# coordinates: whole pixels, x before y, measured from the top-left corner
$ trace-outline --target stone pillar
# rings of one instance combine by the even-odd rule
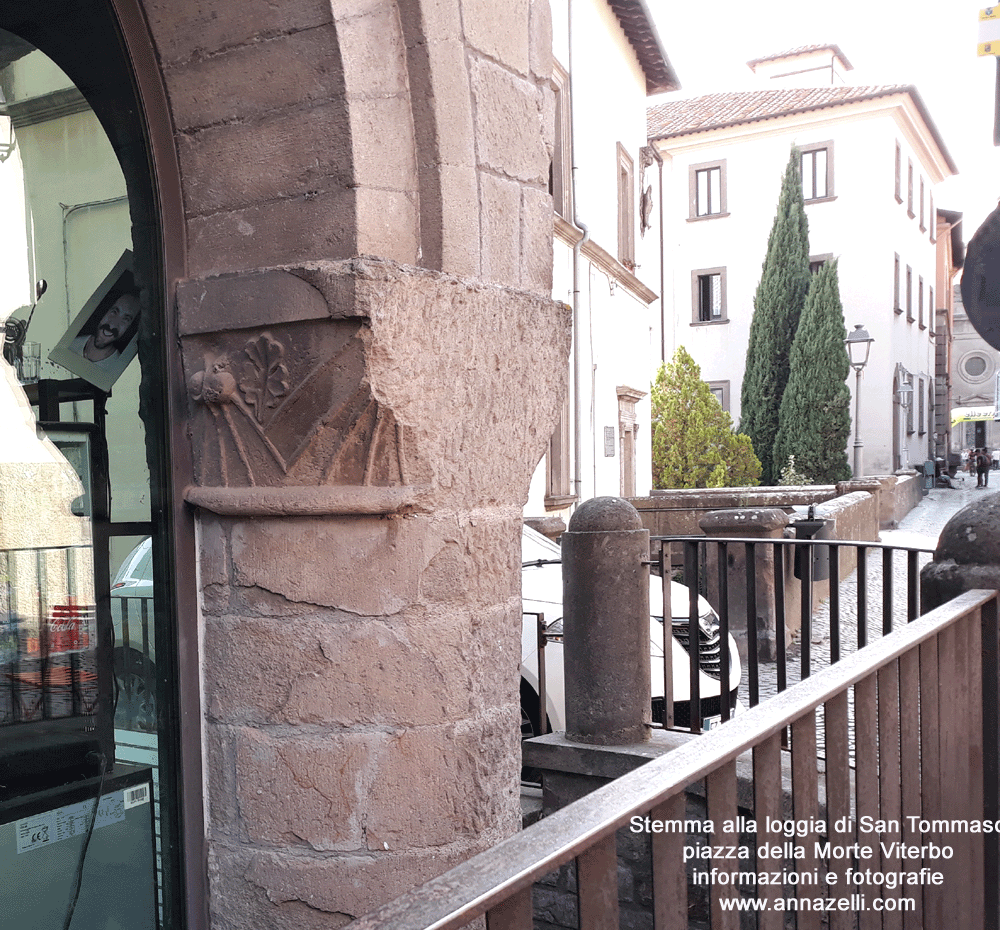
[[[701,518],[698,524],[706,536],[721,538],[781,538],[789,516],[782,510],[775,508],[712,511]],[[777,637],[774,604],[774,555],[771,546],[755,551],[756,564],[753,568],[756,581],[756,613],[758,656],[761,660],[772,661],[776,658]],[[742,660],[746,661],[748,653],[746,566],[745,547],[731,544],[728,553],[730,630],[737,644]],[[711,545],[708,555],[707,599],[718,609],[719,602],[717,561],[718,549]],[[786,609],[786,629],[781,632],[787,637],[787,619],[789,615]]]
[[[966,591],[974,589],[1000,589],[1000,493],[982,496],[955,514],[947,523],[940,534],[933,561],[921,570],[921,614],[925,613]]]
[[[651,719],[649,577],[648,562],[649,538],[634,507],[622,498],[600,497],[583,503],[570,520],[568,531],[562,535],[565,639],[564,652],[567,739],[598,745],[622,745],[648,741]]]

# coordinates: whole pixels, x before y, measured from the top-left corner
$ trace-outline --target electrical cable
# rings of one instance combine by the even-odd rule
[[[81,890],[82,879],[86,856],[95,827],[98,811],[103,793],[107,762],[104,752],[92,752],[87,754],[87,758],[98,757],[100,768],[98,788],[96,797],[88,828],[81,851],[74,882],[74,888],[67,915],[63,925],[63,930],[69,930]]]

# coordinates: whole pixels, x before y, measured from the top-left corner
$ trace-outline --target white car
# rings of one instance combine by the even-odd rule
[[[565,730],[565,689],[562,642],[562,595],[561,550],[558,545],[525,525],[522,532],[522,633],[521,689],[522,734],[525,738],[540,733],[538,655],[536,613],[543,613],[547,632],[561,639],[549,642],[545,649],[546,699],[549,731]],[[699,596],[699,683],[703,723],[713,724],[721,715],[721,656],[718,615],[705,599]],[[688,652],[688,587],[672,581],[671,598],[673,636],[672,659],[675,726],[688,727],[690,716],[690,660]],[[663,632],[661,578],[650,577],[650,639],[652,716],[654,722],[662,722],[664,709]],[[735,642],[730,635],[730,663],[728,683],[729,711],[735,712],[742,667]]]

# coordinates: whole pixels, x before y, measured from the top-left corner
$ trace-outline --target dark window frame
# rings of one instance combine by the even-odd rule
[[[800,168],[802,179],[804,203],[822,202],[835,199],[834,180],[834,144],[832,140],[800,146]],[[818,193],[820,181],[817,170],[817,155],[820,151],[825,154],[825,171],[822,171],[822,193]],[[810,164],[808,187],[806,167],[807,160]]]
[[[728,322],[727,305],[727,271],[725,266],[712,268],[696,269],[691,272],[692,302],[692,325],[714,325]],[[717,316],[712,313],[710,307],[707,313],[708,319],[701,318],[706,315],[702,300],[704,293],[705,283],[703,279],[709,278],[715,276],[719,276],[719,312]]]

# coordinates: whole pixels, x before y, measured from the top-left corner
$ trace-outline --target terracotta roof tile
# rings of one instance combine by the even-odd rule
[[[647,114],[649,138],[664,138],[781,116],[789,114],[913,91],[912,87],[906,85],[866,86],[847,85],[812,88],[791,88],[755,91],[715,93],[699,97],[661,102],[650,107]]]
[[[857,102],[902,94],[908,95],[914,102],[951,171],[958,171],[915,87],[911,85],[858,86],[847,85],[812,88],[799,88],[717,93],[691,98],[666,101],[655,104],[647,109],[647,131],[650,141],[682,136],[809,111],[847,105]]]
[[[646,78],[646,95],[677,90],[680,86],[679,80],[668,59],[646,4],[645,0],[606,0],[616,15],[630,43],[635,51],[641,67]]]
[[[774,54],[760,57],[747,62],[751,69],[754,65],[788,58],[792,58],[818,51],[829,51],[840,59],[846,70],[854,70],[852,66],[837,44],[816,44],[798,47]]]

